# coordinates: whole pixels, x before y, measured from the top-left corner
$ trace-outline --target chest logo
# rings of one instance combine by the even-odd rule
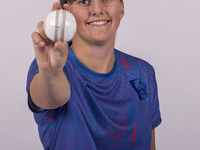
[[[141,81],[142,80],[138,78],[130,81],[129,81],[131,85],[138,95],[140,100],[145,100],[148,94],[147,92],[147,88],[146,84]]]

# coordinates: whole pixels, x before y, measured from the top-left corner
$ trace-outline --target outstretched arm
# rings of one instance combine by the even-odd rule
[[[30,85],[30,95],[34,104],[39,107],[45,109],[52,109],[57,108],[61,106],[67,102],[70,96],[70,86],[68,81],[63,71],[63,68],[66,62],[68,55],[67,43],[61,42],[63,41],[58,41],[55,43],[48,39],[44,31],[43,24],[45,23],[41,21],[40,23],[39,21],[37,28],[38,28],[38,32],[34,32],[32,35],[33,44],[34,48],[35,55],[37,62],[39,70],[39,73],[35,75]],[[58,3],[54,3],[52,10],[60,9],[60,5]]]

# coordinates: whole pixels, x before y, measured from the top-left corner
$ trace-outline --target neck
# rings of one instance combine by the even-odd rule
[[[93,43],[88,43],[79,39],[79,38],[74,37],[73,40],[73,44],[72,42],[71,48],[74,53],[79,60],[86,66],[90,69],[96,72],[101,73],[106,73],[110,72],[113,68],[115,63],[114,46],[114,43],[115,39],[111,40],[113,41],[102,43],[104,42],[100,43],[99,42],[95,44]]]

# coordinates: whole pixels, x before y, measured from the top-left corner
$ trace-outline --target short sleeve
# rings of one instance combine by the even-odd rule
[[[153,98],[152,96],[154,105],[153,108],[153,118],[152,129],[153,129],[160,125],[162,121],[161,116],[159,104],[158,92],[156,79],[155,75],[155,71],[153,77],[153,89],[152,87],[153,93]]]

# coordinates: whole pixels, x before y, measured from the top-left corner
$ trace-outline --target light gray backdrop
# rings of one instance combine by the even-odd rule
[[[156,130],[156,136],[157,150],[199,150],[200,130],[200,66],[200,0],[125,0],[125,15],[117,34],[116,47],[117,48],[130,54],[144,59],[153,65],[156,71],[159,90],[160,104],[163,122]],[[42,146],[39,139],[37,128],[32,115],[27,106],[27,95],[25,91],[27,71],[30,64],[34,57],[34,55],[31,38],[31,34],[36,28],[37,22],[45,19],[46,15],[50,12],[53,0],[34,0],[30,1],[26,0],[8,1],[0,1],[1,10],[0,8],[0,70],[1,68],[0,78],[0,150],[42,150]]]

